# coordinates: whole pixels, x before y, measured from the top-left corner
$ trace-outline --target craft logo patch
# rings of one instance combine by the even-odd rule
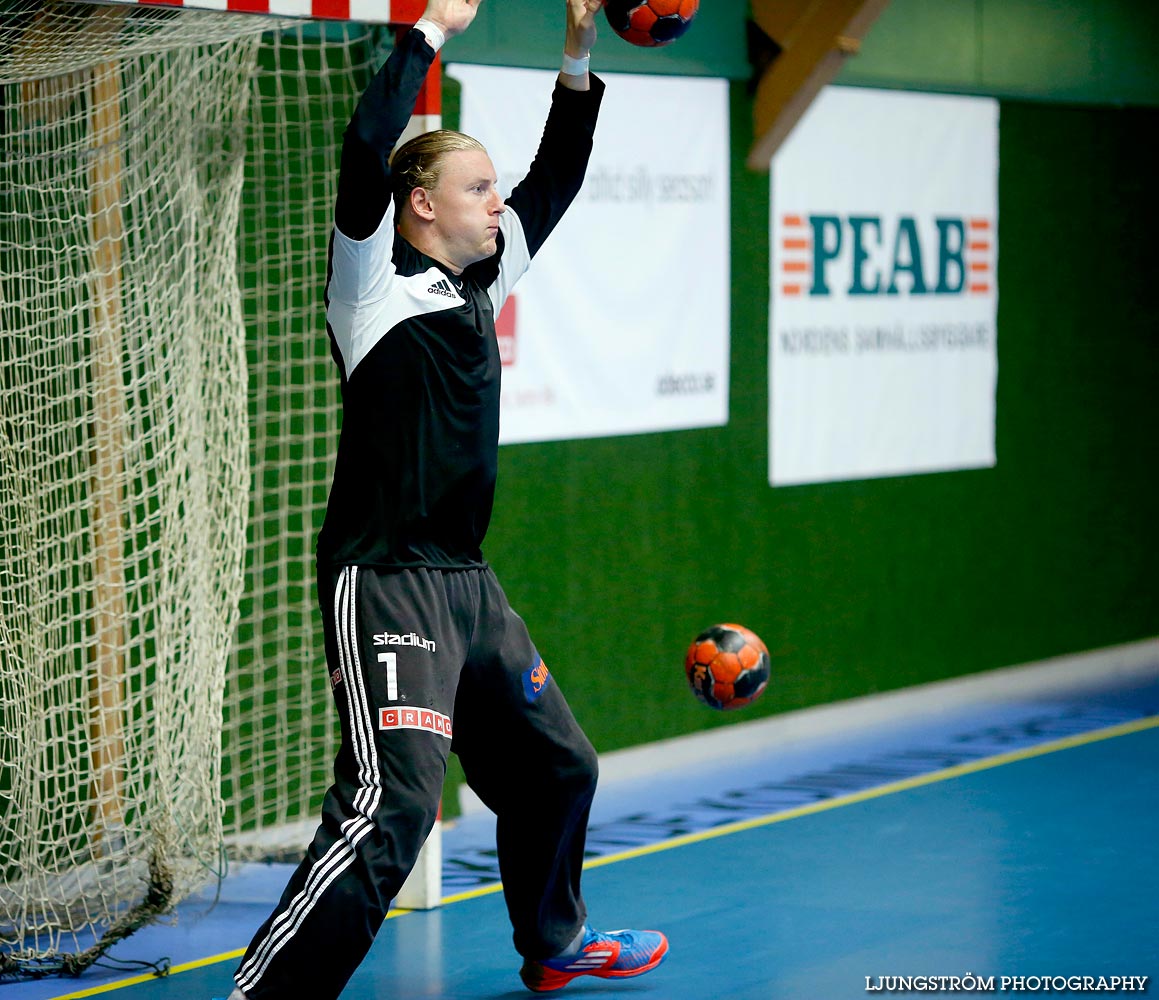
[[[380,709],[379,730],[396,730],[405,729],[429,731],[450,739],[452,735],[452,722],[447,716],[429,709],[393,707]]]

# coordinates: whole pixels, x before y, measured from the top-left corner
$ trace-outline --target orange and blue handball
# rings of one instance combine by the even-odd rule
[[[637,46],[652,47],[667,45],[683,35],[689,28],[698,10],[700,0],[607,0],[604,9],[609,24],[620,37]]]
[[[764,692],[770,679],[770,658],[766,645],[754,632],[742,625],[729,623],[715,625],[702,631],[691,644],[685,658],[685,674],[693,694],[705,705],[718,710],[734,710],[750,704]]]

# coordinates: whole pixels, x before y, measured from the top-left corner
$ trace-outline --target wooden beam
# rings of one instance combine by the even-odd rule
[[[127,763],[124,729],[126,707],[125,644],[126,602],[124,502],[126,435],[123,364],[122,267],[124,232],[122,200],[123,158],[122,93],[120,64],[108,61],[91,69],[88,106],[89,136],[89,225],[92,269],[90,279],[92,332],[90,337],[92,404],[91,482],[93,551],[90,701],[90,730],[95,806],[93,842],[94,856],[108,856],[122,844],[124,834]]]
[[[773,155],[823,87],[836,77],[848,57],[857,53],[862,40],[872,24],[888,4],[889,0],[753,0],[753,21],[781,49],[759,80],[754,97],[754,142],[746,162],[751,169],[766,170]]]

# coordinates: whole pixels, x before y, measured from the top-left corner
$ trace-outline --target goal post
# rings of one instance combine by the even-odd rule
[[[244,334],[234,252],[244,166],[242,147],[249,80],[260,33],[252,22],[201,26],[180,15],[7,0],[0,8],[0,496],[0,922],[0,977],[77,971],[219,870],[221,689],[241,591],[248,487]]]
[[[264,17],[145,4],[93,5],[56,0],[0,0],[0,870],[0,979],[79,971],[117,941],[223,871],[224,858],[290,857],[303,848],[330,779],[337,732],[314,593],[313,549],[337,443],[340,405],[321,304],[341,134],[355,102],[391,43],[390,30],[327,14]],[[429,846],[400,905],[429,906],[439,902],[437,843]],[[417,18],[423,4],[395,0],[391,17]],[[420,112],[438,114],[430,92]]]
[[[370,25],[378,24],[405,25],[414,24],[423,14],[427,0],[96,0],[103,4],[209,11],[221,13],[242,13],[271,15],[278,18],[295,18],[349,22]]]
[[[123,728],[125,689],[123,629],[125,618],[124,531],[125,412],[120,361],[123,348],[121,278],[123,223],[121,204],[121,96],[118,64],[108,61],[92,68],[88,94],[88,128],[91,154],[89,169],[89,234],[92,263],[90,282],[91,316],[92,411],[90,447],[93,553],[91,676],[93,777],[96,819],[94,837],[99,855],[111,841],[121,836],[124,823],[122,776],[126,764]],[[111,9],[105,15],[121,15]]]
[[[253,484],[245,592],[238,629],[227,670],[223,740],[223,789],[226,839],[232,858],[297,858],[316,827],[321,796],[331,781],[337,722],[324,659],[321,620],[316,602],[314,544],[327,499],[340,422],[340,396],[321,305],[342,135],[357,99],[395,41],[394,27],[331,23],[291,26],[263,40],[254,82],[249,167],[242,227],[247,243],[240,249],[251,385],[250,449]],[[438,905],[441,890],[440,829],[437,825],[397,903],[415,909]],[[408,133],[441,126],[441,67],[437,62],[417,101]]]

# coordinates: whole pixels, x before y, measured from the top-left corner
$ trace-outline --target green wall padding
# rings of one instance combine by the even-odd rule
[[[1153,42],[1159,30],[1159,5],[1152,0],[1064,0],[1049,3],[1033,0],[891,0],[865,39],[858,57],[849,60],[837,82],[850,84],[995,95],[1013,99],[1030,99],[1097,104],[1159,104],[1159,60],[1154,59]]]
[[[742,167],[750,127],[743,87],[733,86],[731,419],[727,428],[658,435],[505,447],[502,451],[498,505],[486,551],[594,743],[603,751],[787,710],[1159,634],[1159,520],[1156,515],[1159,343],[1152,283],[1159,269],[1157,155],[1141,140],[1159,127],[1159,111],[1089,110],[1012,102],[1002,105],[1000,181],[998,463],[995,469],[777,489],[767,486],[768,178]],[[721,620],[738,620],[761,633],[773,653],[774,679],[762,701],[738,714],[715,714],[692,700],[681,674],[684,648],[700,628]],[[695,274],[674,276],[673,290],[695,288]]]
[[[747,0],[707,0],[692,33],[665,51],[637,51],[603,31],[598,69],[722,76],[731,83],[731,413],[728,427],[666,434],[506,447],[501,450],[498,504],[485,550],[598,750],[605,751],[854,696],[1159,634],[1159,532],[1156,497],[1159,460],[1159,320],[1152,288],[1159,269],[1156,133],[1159,119],[1159,65],[1143,48],[1159,11],[1153,0],[1076,0],[1043,6],[1032,0],[894,0],[840,79],[843,83],[1005,95],[1000,155],[998,463],[995,469],[771,490],[767,483],[768,176],[743,166],[753,138],[744,34]],[[685,646],[704,625],[738,619],[762,634],[773,654],[773,681],[761,702],[735,715],[710,712],[687,692],[681,667]],[[448,44],[445,60],[557,66],[562,14],[553,4],[491,0],[476,30]],[[1025,102],[1019,99],[1136,103],[1135,109]],[[672,275],[672,294],[695,288],[695,273]],[[458,120],[454,85],[445,92],[447,124]],[[461,776],[452,763],[448,803]]]

